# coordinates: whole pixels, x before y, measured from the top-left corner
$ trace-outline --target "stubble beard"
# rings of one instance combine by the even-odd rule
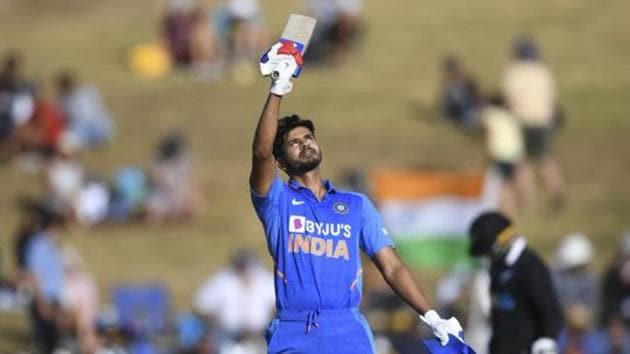
[[[322,160],[322,156],[321,151],[316,153],[308,158],[301,160],[287,161],[286,168],[286,173],[292,176],[295,175],[303,175],[317,168],[320,164]]]

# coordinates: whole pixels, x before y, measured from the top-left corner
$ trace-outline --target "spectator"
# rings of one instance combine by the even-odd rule
[[[564,310],[568,311],[569,307],[574,304],[581,305],[590,311],[594,311],[598,307],[597,290],[598,284],[595,274],[591,271],[590,266],[593,253],[593,248],[589,239],[584,234],[571,234],[564,237],[561,241],[555,256],[555,265],[553,275],[553,279],[560,302]]]
[[[67,130],[64,136],[64,144],[71,144],[70,148],[88,148],[102,145],[108,143],[112,138],[114,131],[114,124],[110,114],[104,105],[99,92],[96,87],[88,85],[80,84],[77,81],[76,75],[69,70],[65,70],[60,73],[57,78],[57,87],[59,98],[59,103],[67,119]]]
[[[110,193],[109,186],[100,178],[96,177],[86,179],[77,193],[72,203],[73,214],[80,225],[87,227],[93,226],[103,221],[107,218],[110,207]]]
[[[147,216],[149,220],[155,222],[176,221],[191,217],[198,212],[201,203],[199,194],[196,190],[193,161],[188,149],[187,144],[183,136],[176,132],[169,132],[162,138],[158,144],[150,174],[151,182],[147,202]]]
[[[233,254],[228,266],[220,270],[208,279],[195,294],[194,308],[211,323],[218,325],[219,329],[225,333],[225,338],[230,342],[237,342],[242,338],[256,338],[260,340],[275,308],[275,299],[273,285],[273,275],[261,265],[249,250],[239,250]]]
[[[540,52],[536,43],[529,38],[524,37],[516,40],[513,49],[513,59],[506,69],[503,78],[503,90],[506,98],[507,106],[521,124],[523,131],[527,159],[523,165],[523,187],[527,191],[526,196],[532,201],[535,197],[534,167],[539,168],[543,183],[550,194],[552,204],[556,207],[562,206],[563,201],[564,183],[563,176],[559,165],[551,153],[551,141],[553,136],[554,118],[556,116],[557,96],[554,80],[547,65],[541,60]]]
[[[172,61],[176,65],[182,67],[188,66],[192,62],[191,51],[191,36],[194,26],[194,12],[197,5],[197,0],[166,0],[162,5],[160,12],[162,31],[162,36],[171,55]]]
[[[62,251],[65,274],[65,286],[62,304],[65,313],[67,313],[70,330],[73,335],[76,339],[78,344],[78,352],[83,353],[93,353],[97,350],[96,321],[96,317],[98,309],[98,291],[96,283],[91,274],[86,270],[83,259],[76,249],[72,247],[66,246]]]
[[[309,46],[309,50],[306,53],[306,60],[310,63],[334,63],[341,59],[343,55],[347,53],[351,47],[356,41],[360,34],[362,29],[361,15],[363,8],[363,0],[306,0],[306,5],[309,13],[318,20],[314,35]]]
[[[510,353],[519,354],[532,353],[537,354],[555,352],[557,339],[563,325],[562,312],[553,286],[548,268],[534,251],[528,248],[525,238],[520,236],[510,220],[499,212],[488,212],[480,215],[474,220],[470,229],[470,254],[476,257],[489,257],[491,261],[490,271],[491,312],[491,320],[492,334],[489,346],[490,353]]]
[[[204,6],[198,6],[192,13],[191,18],[192,24],[190,43],[192,70],[193,78],[200,81],[205,81],[219,79],[222,73],[222,64],[219,55],[219,49],[215,32],[208,17],[208,9]]]
[[[22,54],[16,51],[8,52],[3,58],[0,70],[0,145],[0,149],[13,134],[15,127],[26,123],[32,117],[35,107],[33,88],[24,78],[23,69],[23,59]]]
[[[258,0],[227,0],[227,12],[229,15],[229,19],[231,30],[231,45],[233,52],[233,56],[236,61],[248,61],[258,56],[259,52],[261,52],[267,44],[266,35],[263,24],[263,19]]]
[[[14,237],[14,255],[16,275],[16,280],[19,286],[24,285],[24,282],[27,281],[26,272],[28,271],[27,264],[27,248],[32,236],[39,232],[41,221],[40,209],[41,207],[40,202],[29,196],[21,196],[15,201],[20,212],[20,218],[18,224],[17,230]]]
[[[141,169],[135,166],[130,165],[119,169],[115,175],[112,189],[112,193],[108,218],[115,222],[122,222],[134,217],[139,216],[143,212],[147,191],[146,173]]]
[[[565,312],[567,321],[567,325],[560,337],[558,343],[559,353],[566,354],[608,353],[614,353],[610,351],[605,351],[605,348],[609,346],[607,339],[603,333],[594,329],[592,325],[592,309],[588,308],[583,304],[579,303],[572,303],[567,307]]]
[[[44,177],[46,197],[52,208],[64,215],[69,216],[73,216],[73,204],[83,185],[85,172],[82,165],[69,154],[56,153],[52,153],[48,158],[45,165],[44,173]]]
[[[522,161],[524,153],[523,141],[519,124],[515,118],[507,111],[503,97],[499,95],[493,95],[488,101],[481,113],[481,118],[485,132],[486,148],[491,164],[496,172],[502,177],[502,184],[499,205],[499,209],[506,214],[515,217],[519,208],[519,191],[517,190],[518,184],[516,181],[518,175],[517,171]]]
[[[623,319],[617,315],[613,315],[605,327],[605,336],[607,347],[601,349],[603,353],[620,354],[630,354],[630,335],[627,327],[624,323]]]
[[[456,57],[450,56],[445,59],[443,65],[443,74],[442,93],[440,99],[440,105],[442,117],[468,130],[476,129],[478,123],[478,118],[480,107],[480,103],[479,90],[476,82],[469,75],[463,67],[460,60]]]
[[[34,116],[25,124],[16,128],[16,142],[18,145],[18,151],[32,151],[40,153],[53,153],[60,150],[62,141],[62,137],[65,127],[64,115],[59,106],[53,101],[40,94],[36,96]]]
[[[39,228],[31,237],[25,249],[26,267],[26,275],[32,292],[33,298],[30,308],[30,317],[36,342],[44,353],[52,353],[59,343],[59,331],[58,322],[60,315],[60,304],[63,298],[65,283],[65,278],[61,252],[57,235],[57,228],[63,224],[63,217],[50,209],[42,206],[38,208]]]
[[[604,274],[601,292],[601,325],[605,327],[610,326],[610,322],[620,318],[625,323],[626,327],[630,327],[630,296],[630,232],[625,232],[621,238],[618,253],[607,268]]]

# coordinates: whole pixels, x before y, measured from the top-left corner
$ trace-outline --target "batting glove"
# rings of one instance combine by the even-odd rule
[[[557,354],[558,352],[556,341],[553,339],[544,337],[536,340],[532,345],[532,354]]]
[[[462,334],[463,330],[460,324],[456,318],[452,317],[447,320],[441,318],[436,311],[432,310],[428,310],[424,315],[419,316],[422,321],[430,327],[433,332],[434,336],[439,339],[442,346],[446,345],[449,340],[449,334],[463,341]]]
[[[290,79],[299,73],[299,69],[303,62],[300,52],[294,47],[293,42],[287,41],[285,42],[279,42],[275,44],[261,57],[260,64],[260,71],[263,76],[271,76],[272,82],[270,92],[279,96],[283,96],[289,93],[293,86]]]

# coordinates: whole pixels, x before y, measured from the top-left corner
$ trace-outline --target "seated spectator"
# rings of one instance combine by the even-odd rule
[[[8,53],[3,57],[0,69],[0,151],[5,149],[4,145],[8,139],[12,137],[15,127],[25,124],[32,117],[35,107],[34,95],[32,85],[24,79],[23,68],[23,59],[21,53],[13,51]]]
[[[150,186],[147,198],[146,213],[147,218],[153,222],[177,221],[193,217],[200,209],[200,196],[196,188],[193,161],[184,138],[180,133],[170,132],[163,137],[158,144],[150,173]]]
[[[69,216],[73,216],[73,204],[83,185],[85,172],[81,164],[69,154],[53,153],[46,160],[44,171],[44,190],[48,201],[55,210],[64,215]]]
[[[221,78],[222,74],[222,61],[219,55],[219,47],[217,44],[217,40],[213,26],[209,18],[209,10],[204,6],[199,6],[191,13],[191,25],[190,42],[192,73],[193,79],[200,81],[209,81]]]
[[[75,148],[88,148],[102,145],[110,141],[114,132],[114,123],[109,112],[108,112],[96,87],[87,85],[80,85],[77,80],[74,74],[69,71],[62,71],[57,78],[57,86],[59,98],[59,103],[67,119],[67,130],[64,135],[65,144],[76,145]]]
[[[96,323],[96,317],[98,309],[98,291],[96,283],[91,274],[86,270],[83,259],[76,249],[69,246],[62,248],[62,252],[65,274],[65,287],[62,302],[63,311],[67,314],[67,324],[72,335],[76,339],[78,352],[85,353],[94,353],[97,348]]]
[[[571,305],[577,304],[591,310],[597,308],[598,304],[597,292],[598,282],[596,277],[590,268],[593,252],[593,247],[590,240],[584,235],[578,233],[565,236],[561,241],[555,256],[553,271],[552,273],[560,303],[566,312]]]
[[[605,332],[606,346],[600,349],[602,353],[621,354],[630,354],[630,334],[627,327],[624,323],[624,320],[620,317],[616,315],[610,318],[608,323],[604,328]]]
[[[88,178],[83,183],[72,202],[73,214],[80,225],[87,227],[93,226],[103,221],[107,218],[110,207],[110,192],[109,187],[106,182],[99,178]]]
[[[27,270],[26,250],[32,236],[36,234],[40,227],[41,221],[40,210],[41,206],[41,202],[30,196],[19,196],[16,202],[20,215],[16,232],[14,236],[14,249],[13,258],[15,262],[16,280],[18,286],[24,285],[26,280],[25,273]]]
[[[47,207],[41,206],[38,210],[38,228],[28,241],[25,251],[26,266],[25,270],[27,279],[32,296],[32,301],[30,307],[30,317],[35,341],[43,353],[52,353],[59,344],[60,335],[59,320],[61,315],[60,306],[63,296],[65,285],[65,278],[61,251],[57,234],[58,228],[63,225],[64,218]]]
[[[233,52],[232,57],[237,61],[248,61],[258,56],[267,44],[266,41],[266,36],[263,25],[263,21],[258,0],[227,0],[227,12],[229,15],[229,19],[231,30],[230,46]]]
[[[13,138],[16,152],[27,152],[32,151],[41,153],[56,152],[61,149],[62,139],[66,123],[64,114],[60,107],[52,100],[45,96],[41,91],[35,93],[34,109],[32,117],[22,124],[17,126]]]
[[[455,57],[448,57],[444,60],[443,67],[443,80],[440,101],[441,113],[443,118],[467,129],[473,129],[477,127],[480,104],[479,90],[477,84],[464,69],[459,59]]]
[[[192,61],[191,52],[191,36],[194,26],[194,13],[197,6],[197,0],[166,0],[162,5],[160,16],[162,37],[171,55],[172,62],[177,66],[183,67],[189,66]]]
[[[565,309],[566,327],[561,334],[558,340],[558,352],[563,354],[614,353],[610,351],[603,351],[609,344],[607,338],[603,333],[594,329],[592,321],[592,309],[585,307],[584,304],[577,303],[573,303]]]
[[[117,171],[114,178],[108,216],[111,221],[118,222],[123,222],[137,216],[140,216],[144,211],[144,207],[147,191],[147,184],[145,172],[136,166],[126,166]]]
[[[630,307],[626,305],[630,302],[630,232],[625,232],[621,238],[617,253],[606,269],[604,274],[600,296],[601,304],[600,309],[601,317],[600,322],[602,326],[606,327],[610,326],[611,322],[620,319],[624,323],[626,327],[630,327]]]
[[[262,339],[262,335],[273,313],[275,306],[275,298],[273,286],[273,275],[261,265],[249,250],[238,250],[232,257],[228,266],[221,269],[209,278],[195,294],[194,307],[198,313],[224,333],[223,337],[227,343],[240,341],[247,338]]]
[[[362,30],[361,14],[363,9],[363,0],[307,0],[306,3],[309,14],[318,20],[313,37],[306,53],[306,60],[310,63],[329,63],[333,64],[340,60],[350,50],[352,46],[357,40]]]

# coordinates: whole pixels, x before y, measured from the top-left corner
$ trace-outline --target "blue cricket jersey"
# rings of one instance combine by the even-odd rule
[[[267,241],[268,249],[275,262],[275,281],[276,305],[279,310],[317,310],[355,308],[360,304],[362,289],[362,271],[360,255],[360,249],[371,257],[384,247],[394,246],[380,217],[372,203],[365,195],[339,190],[328,181],[325,182],[326,194],[320,202],[309,189],[292,180],[286,183],[276,176],[266,196],[257,195],[252,189],[251,195],[254,208],[263,225]]]

